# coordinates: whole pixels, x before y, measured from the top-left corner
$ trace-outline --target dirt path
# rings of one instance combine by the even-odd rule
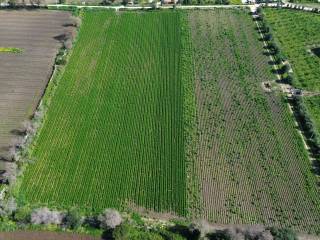
[[[52,232],[48,232],[42,231],[44,232],[36,231],[18,231],[14,232],[10,232],[0,233],[0,240],[99,240],[102,238],[98,237],[94,237],[86,235],[81,234],[65,233]]]

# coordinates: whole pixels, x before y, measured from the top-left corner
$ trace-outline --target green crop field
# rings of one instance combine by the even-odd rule
[[[104,12],[86,12],[76,45],[50,105],[44,125],[36,142],[36,147],[33,155],[37,160],[35,164],[28,166],[21,188],[22,193],[28,201],[62,206],[79,205],[96,211],[108,207],[121,207],[125,204],[134,204],[159,211],[172,211],[184,216],[186,209],[186,177],[184,149],[184,130],[183,85],[182,81],[185,58],[181,52],[183,47],[180,25],[180,16],[177,12],[141,13],[123,13],[119,14]]]

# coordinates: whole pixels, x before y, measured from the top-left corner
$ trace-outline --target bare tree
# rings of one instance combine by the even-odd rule
[[[80,27],[81,23],[81,19],[78,17],[73,16],[71,17],[72,25],[75,27]]]
[[[65,49],[70,50],[72,47],[72,40],[70,37],[64,41],[63,44],[63,45]]]
[[[265,231],[265,227],[261,225],[251,225],[253,226],[249,226],[245,231],[245,234],[247,238],[252,239],[256,239],[261,233]]]
[[[242,230],[237,228],[236,228],[231,227],[226,230],[226,234],[230,237],[231,240],[245,240],[245,236]]]
[[[3,208],[6,213],[10,215],[14,213],[17,209],[17,205],[16,201],[14,197],[9,197],[5,202]]]
[[[119,212],[115,210],[111,209],[106,209],[98,218],[101,223],[101,227],[102,227],[106,229],[113,229],[117,226],[121,224],[123,220]]]
[[[199,220],[192,223],[189,228],[191,232],[198,231],[200,233],[200,237],[204,237],[209,233],[213,232],[214,231],[214,227],[209,224],[206,220]]]
[[[12,162],[6,162],[5,164],[5,168],[6,172],[3,175],[4,178],[8,180],[9,184],[11,184],[15,182],[16,181],[17,173],[17,167],[16,163]]]
[[[265,231],[261,233],[260,234],[257,238],[259,240],[272,240],[274,239],[270,231],[268,230]]]
[[[57,225],[61,224],[64,217],[64,216],[61,212],[53,210],[50,210],[46,207],[42,208],[40,208],[33,211],[31,215],[31,223],[34,224],[53,224]]]
[[[30,135],[34,134],[36,129],[35,130],[34,126],[31,121],[27,120],[28,121],[24,121],[23,124],[22,122],[23,128],[26,134],[32,134]]]

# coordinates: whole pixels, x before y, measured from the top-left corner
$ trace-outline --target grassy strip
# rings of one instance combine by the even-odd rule
[[[182,76],[183,82],[184,104],[184,121],[185,143],[186,164],[187,176],[187,198],[188,200],[187,205],[189,217],[193,218],[199,217],[201,214],[200,195],[201,197],[199,182],[195,173],[194,173],[196,153],[196,143],[197,139],[196,118],[197,115],[196,110],[195,87],[194,77],[193,55],[190,26],[188,25],[187,12],[181,11],[180,14],[181,34],[182,50]]]
[[[0,53],[22,53],[23,51],[22,49],[18,48],[14,48],[10,47],[8,48],[0,47]]]

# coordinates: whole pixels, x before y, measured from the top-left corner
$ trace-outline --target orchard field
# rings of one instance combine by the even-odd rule
[[[284,53],[288,58],[296,78],[295,86],[312,91],[320,91],[320,85],[319,81],[320,75],[320,58],[310,53],[310,49],[314,48],[320,45],[320,32],[319,30],[320,18],[319,14],[284,9],[278,10],[270,8],[266,8],[264,11],[266,20],[272,27],[273,34]]]
[[[131,203],[159,211],[171,211],[184,215],[186,210],[186,199],[183,118],[182,66],[179,15],[174,12],[152,13],[124,13],[117,15],[112,12],[100,11],[102,12],[86,12],[76,45],[50,105],[46,120],[36,144],[34,156],[37,160],[36,164],[28,166],[21,189],[27,200],[63,206],[78,205],[97,211],[107,207],[121,207],[126,204]]]
[[[288,59],[292,67],[295,79],[294,86],[317,94],[320,93],[320,57],[313,53],[312,49],[320,48],[320,15],[318,14],[301,11],[287,10],[283,9],[279,10],[267,8],[264,11],[266,20],[270,25],[273,31],[273,34],[281,49]],[[304,101],[309,111],[318,131],[320,130],[320,118],[319,120],[320,111],[319,96],[308,96]]]

